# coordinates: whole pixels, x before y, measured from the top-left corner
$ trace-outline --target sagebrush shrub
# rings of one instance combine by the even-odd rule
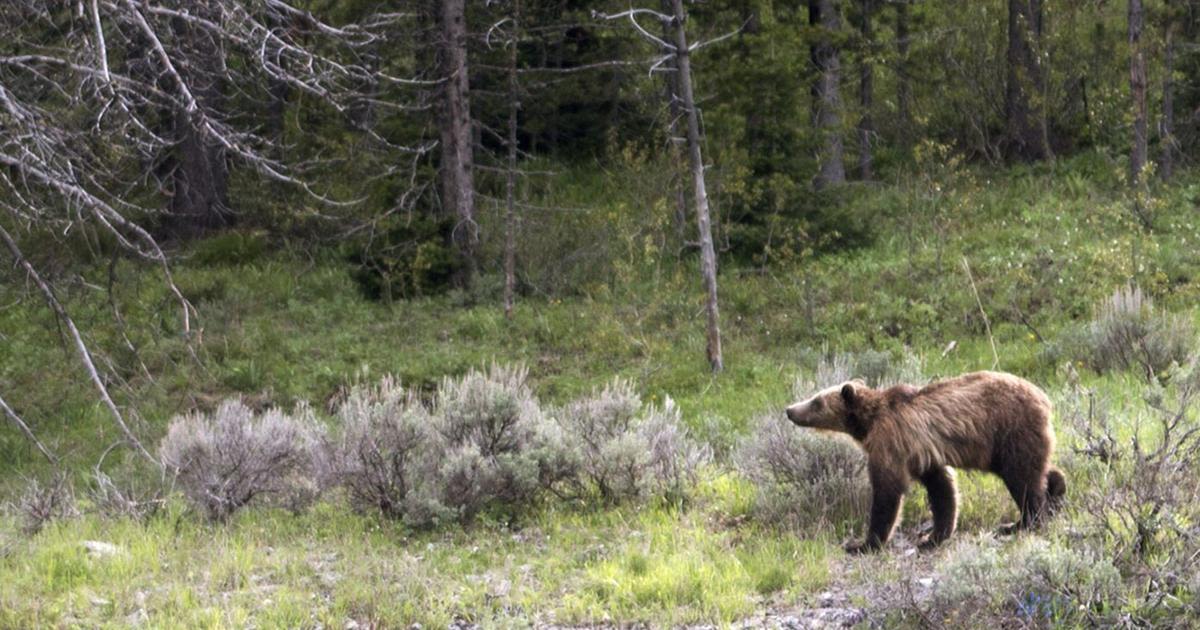
[[[1084,337],[1084,354],[1089,366],[1101,373],[1116,370],[1138,370],[1149,380],[1155,379],[1173,364],[1182,364],[1186,362],[1194,346],[1195,331],[1188,318],[1157,311],[1152,300],[1137,287],[1132,285],[1118,289],[1097,307],[1097,313],[1087,328]]]
[[[440,456],[435,476],[441,487],[428,495],[459,519],[470,519],[491,503],[511,509],[534,499],[539,489],[555,482],[558,475],[570,473],[562,458],[561,440],[555,424],[544,415],[526,380],[528,371],[522,366],[493,366],[487,371],[472,370],[462,377],[444,379],[438,392],[432,418],[433,448]]]
[[[1149,383],[1141,404],[1119,408],[1074,384],[1061,398],[1059,415],[1066,420],[1064,442],[1069,446],[1075,489],[1072,499],[1081,527],[1108,541],[1108,553],[1122,569],[1155,577],[1165,588],[1176,582],[1196,562],[1195,547],[1200,534],[1192,523],[1200,521],[1200,370],[1200,360],[1194,358],[1182,368],[1168,372],[1170,384]],[[1124,437],[1122,428],[1132,431],[1132,437]]]
[[[952,626],[963,624],[986,626],[989,620],[1017,619],[1022,627],[1104,625],[1113,620],[1111,603],[1119,598],[1122,586],[1119,572],[1101,551],[1085,545],[1066,545],[1039,537],[1029,537],[1004,549],[989,537],[985,539],[963,539],[948,551],[939,564],[929,610],[926,614]]]
[[[797,398],[805,398],[826,387],[858,378],[864,380],[870,387],[886,387],[900,383],[919,385],[926,381],[921,360],[915,354],[905,353],[898,361],[888,352],[870,350],[856,353],[824,353],[816,360],[812,370],[803,372],[794,382],[793,395]]]
[[[328,444],[328,471],[332,482],[344,488],[351,503],[358,510],[375,509],[389,517],[402,518],[412,510],[410,503],[428,474],[431,421],[430,415],[417,398],[392,378],[384,378],[378,385],[357,387],[351,390],[336,412],[340,427]]]
[[[176,482],[190,503],[214,520],[224,520],[259,496],[275,496],[287,501],[292,492],[303,492],[303,485],[314,479],[313,467],[319,436],[317,425],[307,409],[301,408],[296,418],[275,408],[259,415],[239,401],[231,400],[223,403],[212,413],[193,413],[173,419],[160,446],[160,454],[164,465],[174,473]]]
[[[870,497],[870,486],[866,474],[866,461],[859,448],[847,439],[796,428],[780,414],[761,417],[734,452],[734,462],[737,469],[754,483],[756,489],[755,510],[757,517],[765,521],[793,527],[805,527],[832,524],[839,525],[861,518]]]
[[[691,438],[673,402],[668,399],[663,406],[646,406],[627,382],[616,380],[606,387],[559,410],[557,414],[574,471],[566,480],[575,496],[595,492],[603,502],[614,503],[628,499],[655,496],[666,498],[680,498],[687,486],[693,482],[699,468],[709,457],[709,451]]]
[[[65,474],[57,473],[48,482],[44,484],[35,479],[29,479],[15,503],[15,508],[22,521],[22,529],[26,534],[34,535],[52,521],[74,517],[79,514],[72,485]]]

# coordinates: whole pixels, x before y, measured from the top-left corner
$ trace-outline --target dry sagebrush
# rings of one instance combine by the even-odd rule
[[[527,382],[527,371],[523,366],[493,366],[487,371],[472,370],[458,379],[443,379],[433,412],[434,450],[439,456],[436,477],[440,486],[434,494],[445,513],[460,519],[470,519],[491,504],[509,511],[534,500],[539,491],[571,473],[571,467],[564,458],[561,436],[551,419],[544,415]]]
[[[42,483],[35,479],[29,479],[14,505],[16,513],[21,517],[23,531],[30,535],[36,534],[48,524],[56,520],[75,517],[79,515],[73,487],[65,474],[56,473],[48,482]]]
[[[1116,370],[1137,370],[1148,380],[1155,380],[1171,366],[1185,364],[1194,347],[1195,330],[1188,319],[1156,310],[1152,300],[1135,285],[1117,289],[1107,300],[1098,305],[1096,316],[1088,326],[1084,335],[1084,356],[1090,367],[1101,373]]]
[[[337,411],[340,428],[328,445],[329,463],[328,471],[332,482],[344,488],[353,507],[360,511],[374,509],[389,517],[402,518],[413,510],[412,501],[420,491],[421,484],[428,479],[429,451],[432,442],[430,415],[417,398],[393,379],[386,378],[376,386],[357,387],[351,391]]]
[[[225,401],[212,413],[196,413],[174,418],[160,447],[161,459],[190,503],[213,520],[223,520],[258,497],[274,497],[293,508],[315,497],[314,483],[319,431],[312,415],[306,408],[300,408],[294,416],[275,408],[259,415],[238,401]]]
[[[754,483],[756,489],[755,514],[761,520],[794,528],[807,528],[828,525],[843,525],[861,517],[870,498],[870,488],[866,473],[865,459],[859,449],[847,439],[800,429],[789,423],[781,414],[762,416],[734,451],[734,463],[738,470]]]
[[[734,464],[756,487],[755,511],[760,520],[796,528],[846,524],[860,517],[870,499],[870,488],[866,473],[866,463],[860,449],[847,438],[796,428],[779,413],[762,416],[752,426],[748,435],[740,441],[733,455]],[[897,361],[885,352],[827,353],[818,359],[812,370],[802,373],[793,384],[793,397],[797,400],[809,397],[821,389],[860,377],[873,387],[885,387],[899,383],[921,384],[925,382],[920,359],[910,354]]]
[[[669,399],[661,406],[645,406],[628,382],[616,380],[606,387],[557,411],[574,472],[562,486],[576,498],[596,494],[602,502],[614,503],[630,499],[655,497],[677,500],[694,481],[699,469],[710,457],[710,450],[691,438],[674,403]]]

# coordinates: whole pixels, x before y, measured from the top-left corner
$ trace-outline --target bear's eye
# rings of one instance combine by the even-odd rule
[[[814,410],[819,410],[823,408],[824,402],[819,398],[813,401],[812,405]]]

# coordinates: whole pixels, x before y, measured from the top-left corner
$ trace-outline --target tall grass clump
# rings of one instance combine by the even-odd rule
[[[274,497],[293,507],[314,497],[313,482],[318,476],[315,472],[320,434],[311,412],[302,406],[293,416],[275,408],[259,415],[238,400],[224,401],[213,413],[193,413],[173,419],[159,448],[163,465],[174,474],[176,484],[191,504],[213,520],[224,520],[259,497]]]
[[[1097,307],[1095,316],[1084,333],[1083,358],[1091,368],[1100,373],[1118,370],[1137,370],[1148,380],[1154,380],[1173,364],[1183,365],[1194,348],[1195,331],[1189,319],[1156,310],[1151,298],[1143,294],[1140,288],[1131,285],[1118,289]]]
[[[572,474],[563,479],[564,490],[580,498],[594,493],[602,502],[611,504],[626,500],[653,497],[678,500],[694,482],[701,466],[710,459],[710,450],[692,438],[682,420],[678,409],[669,398],[662,406],[645,405],[627,381],[616,380],[588,396],[571,403],[556,412],[562,429],[568,462],[573,466]]]

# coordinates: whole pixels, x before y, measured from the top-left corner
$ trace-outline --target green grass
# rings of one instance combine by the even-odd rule
[[[691,621],[729,622],[750,614],[767,598],[799,598],[826,585],[831,545],[753,527],[726,527],[712,520],[712,505],[682,511],[668,507],[591,512],[542,510],[515,529],[487,525],[425,533],[408,531],[394,523],[348,513],[340,506],[325,504],[303,516],[268,510],[245,512],[226,525],[206,525],[176,505],[145,523],[89,517],[53,524],[29,539],[16,539],[0,561],[0,627],[120,625],[143,609],[151,625],[294,627],[319,624],[339,628],[350,620],[393,627],[417,623],[437,627],[461,617],[492,627],[535,620],[582,623],[614,618],[664,624]],[[121,547],[114,557],[89,556],[82,542],[99,539]]]
[[[306,399],[320,409],[348,385],[395,373],[408,385],[430,392],[442,378],[496,361],[525,363],[541,400],[562,404],[621,375],[651,403],[673,397],[688,423],[722,455],[758,414],[777,413],[791,397],[794,378],[827,350],[882,350],[919,355],[931,376],[995,367],[1022,374],[1059,393],[1075,356],[1069,342],[1101,298],[1134,280],[1166,308],[1195,317],[1200,284],[1200,228],[1195,212],[1200,186],[1191,172],[1154,191],[1156,230],[1138,228],[1103,156],[1087,155],[1032,169],[936,171],[912,182],[851,190],[846,211],[870,217],[876,239],[867,247],[839,253],[797,255],[791,263],[762,270],[724,260],[721,287],[726,372],[713,377],[704,360],[703,314],[697,270],[686,254],[680,261],[629,240],[608,245],[619,254],[610,269],[568,271],[584,279],[561,295],[521,295],[511,321],[497,307],[495,273],[485,273],[480,291],[381,304],[362,300],[338,254],[240,245],[232,259],[203,246],[175,266],[176,280],[200,311],[193,329],[197,362],[183,343],[177,307],[154,272],[125,261],[117,265],[119,303],[136,356],[124,344],[104,293],[78,284],[63,286],[62,297],[104,363],[114,365],[113,393],[152,445],[172,415],[240,394],[258,405],[290,405]],[[729,623],[767,608],[802,605],[835,580],[885,580],[895,566],[868,562],[843,577],[833,531],[780,532],[753,521],[753,489],[719,458],[688,505],[600,508],[547,505],[511,527],[494,522],[421,533],[372,517],[351,514],[334,498],[304,516],[253,508],[221,526],[205,524],[177,504],[144,524],[89,515],[25,536],[12,515],[0,523],[0,627],[124,625],[143,609],[151,626],[343,627],[348,619],[385,625],[444,626],[458,616],[490,627],[545,622]],[[5,396],[80,478],[118,435],[46,310],[14,283],[0,286],[0,382]],[[986,475],[961,474],[961,532],[986,532],[1015,514],[1003,486]],[[1089,373],[1076,364],[1081,380],[1121,410],[1120,436],[1130,437],[1144,387],[1135,375]],[[24,474],[41,477],[48,471],[18,433],[0,428],[0,496],[14,496]],[[606,220],[637,234],[647,209],[609,189],[599,205]],[[916,489],[905,506],[903,527],[910,530],[927,517],[923,493]],[[86,556],[82,540],[115,542],[125,553],[109,559]],[[139,469],[131,455],[118,449],[105,463],[115,476]],[[995,341],[996,358],[962,262],[967,258]],[[573,188],[566,182],[559,201],[589,198],[598,184],[590,179]],[[94,286],[107,285],[106,262],[84,273]]]

